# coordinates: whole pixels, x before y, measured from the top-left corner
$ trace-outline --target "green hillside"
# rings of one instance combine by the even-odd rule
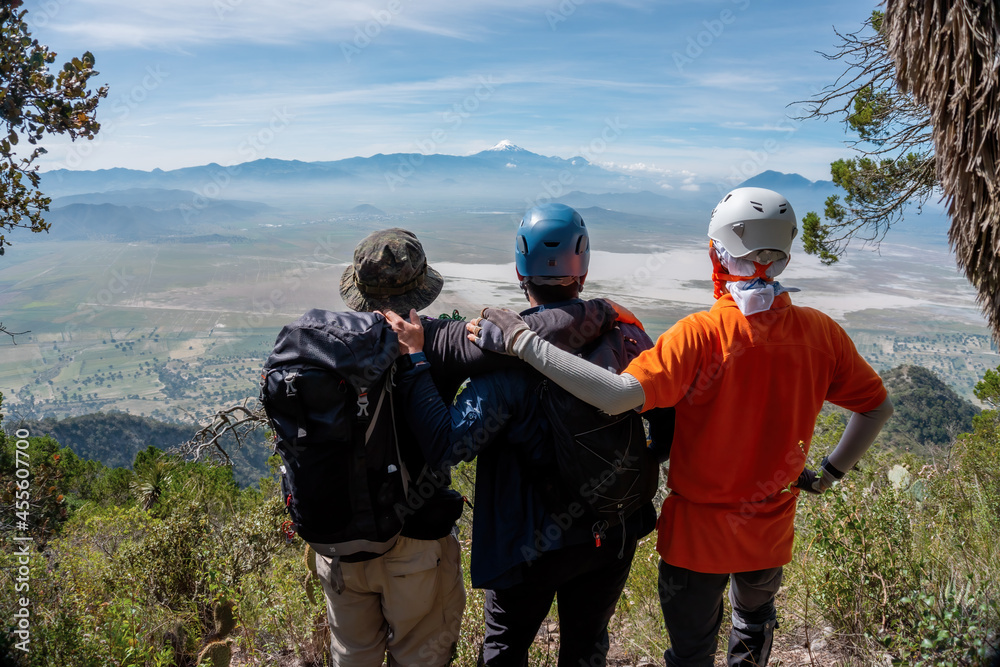
[[[894,414],[884,429],[879,441],[884,444],[924,454],[931,448],[947,447],[959,434],[971,431],[973,427],[973,419],[981,410],[959,395],[932,371],[917,365],[902,365],[883,373],[882,378],[894,406]]]
[[[24,606],[16,595],[0,596],[0,664],[26,667],[127,665],[131,667],[193,667],[198,664],[321,667],[329,664],[325,602],[317,578],[306,568],[302,539],[282,533],[286,515],[272,466],[256,485],[238,486],[232,468],[185,461],[146,446],[126,457],[144,437],[165,445],[188,428],[115,413],[21,424],[15,437],[0,430],[0,470],[28,469],[26,525],[18,525],[19,489],[12,474],[0,485],[0,527],[6,535],[31,542],[30,585],[31,651],[15,651],[20,637],[11,621]],[[907,366],[887,373],[887,383],[903,410],[893,436],[915,444],[910,451],[876,446],[831,492],[798,499],[795,551],[778,598],[780,624],[771,665],[986,665],[996,648],[1000,616],[1000,411],[982,410],[942,458],[922,454],[942,445],[922,441],[924,430],[934,437],[964,422],[963,407],[929,372]],[[658,600],[656,533],[640,540],[626,587],[611,622],[611,667],[655,663],[668,645]],[[453,665],[475,666],[483,634],[483,591],[471,588],[468,577],[472,522],[469,511],[459,521],[468,603]],[[839,414],[828,414],[817,423],[808,467],[836,445],[844,428]],[[559,635],[546,631],[532,646],[530,665],[554,665]],[[0,573],[19,571],[18,541],[6,539],[0,545]],[[463,465],[454,474],[455,488],[471,498],[475,491],[475,466]],[[75,448],[133,464],[116,468],[77,456]],[[981,382],[983,401],[1000,405],[1000,382],[991,389]],[[79,441],[73,450],[42,432]],[[206,661],[208,647],[216,647],[220,654]],[[668,492],[663,474],[658,501]],[[13,575],[0,575],[11,588]]]
[[[25,428],[34,436],[50,436],[63,446],[68,447],[80,458],[99,462],[110,468],[131,468],[137,454],[151,446],[164,452],[173,450],[193,436],[198,427],[191,424],[170,423],[121,412],[91,413],[90,414],[62,419],[46,418],[39,420],[24,420],[7,428]],[[241,486],[255,484],[260,477],[267,474],[267,459],[272,452],[262,430],[245,447],[237,451],[232,440],[224,440],[223,444],[233,457],[234,477]]]

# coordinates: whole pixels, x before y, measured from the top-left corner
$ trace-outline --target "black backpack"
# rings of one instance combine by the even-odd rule
[[[397,337],[381,314],[333,312],[314,309],[281,330],[261,375],[261,400],[277,440],[275,448],[282,460],[282,493],[296,532],[320,554],[359,560],[383,554],[392,547],[400,533],[409,477],[400,456],[393,413],[391,375],[399,350]]]
[[[628,516],[654,497],[658,486],[659,466],[655,455],[648,450],[645,430],[641,416],[633,410],[611,416],[577,398],[550,380],[544,380],[539,389],[540,401],[550,425],[559,477],[557,486],[564,505],[567,501],[581,503],[587,515],[594,520],[593,533],[598,542],[606,529],[623,523]],[[641,330],[630,331],[628,336],[619,325],[604,334],[583,352],[584,359],[618,373],[647,346],[640,345],[636,339],[649,340]]]

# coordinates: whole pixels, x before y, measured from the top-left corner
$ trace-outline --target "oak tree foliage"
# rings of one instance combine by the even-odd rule
[[[101,127],[95,118],[98,102],[107,96],[107,86],[88,90],[90,79],[96,74],[94,57],[89,51],[66,62],[54,73],[49,66],[56,62],[57,54],[33,39],[26,23],[22,0],[0,0],[0,131],[0,255],[11,243],[5,234],[17,228],[25,228],[37,233],[50,229],[43,216],[51,201],[39,189],[40,176],[35,160],[47,151],[39,143],[45,135],[65,134],[74,139],[93,139]]]
[[[933,193],[937,182],[929,111],[897,88],[895,67],[889,55],[882,12],[875,10],[860,30],[848,33],[835,32],[840,40],[832,54],[824,54],[827,59],[841,61],[847,66],[839,78],[811,99],[804,101],[804,119],[836,119],[842,121],[849,136],[848,145],[858,155],[837,160],[831,164],[832,179],[846,194],[827,197],[823,217],[811,211],[803,218],[803,239],[806,252],[818,256],[824,264],[834,264],[852,239],[877,244],[911,206],[921,207]]]

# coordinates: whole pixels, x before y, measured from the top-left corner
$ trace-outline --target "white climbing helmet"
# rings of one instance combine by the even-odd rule
[[[771,190],[755,187],[743,187],[734,190],[725,195],[712,212],[707,236],[720,245],[733,257],[744,257],[758,250],[779,250],[790,256],[792,242],[797,232],[796,218],[792,207],[784,196]]]

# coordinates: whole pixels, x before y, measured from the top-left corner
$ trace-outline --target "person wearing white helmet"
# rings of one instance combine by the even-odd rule
[[[709,231],[716,301],[710,310],[688,315],[660,336],[655,346],[638,356],[620,375],[608,372],[543,342],[510,311],[489,309],[468,325],[470,338],[486,349],[516,355],[572,393],[609,413],[676,406],[676,420],[668,479],[670,494],[664,501],[658,521],[657,551],[660,555],[660,598],[671,645],[664,655],[667,665],[713,665],[723,610],[722,597],[728,583],[733,612],[727,659],[729,665],[767,665],[777,619],[774,598],[781,582],[782,567],[792,559],[795,508],[800,491],[823,493],[859,461],[893,411],[880,377],[860,355],[844,330],[823,312],[793,305],[787,289],[775,280],[789,260],[797,226],[791,204],[777,192],[759,188],[739,188],[727,194],[713,211]],[[805,468],[815,422],[825,400],[854,412],[839,443],[815,471]]]

